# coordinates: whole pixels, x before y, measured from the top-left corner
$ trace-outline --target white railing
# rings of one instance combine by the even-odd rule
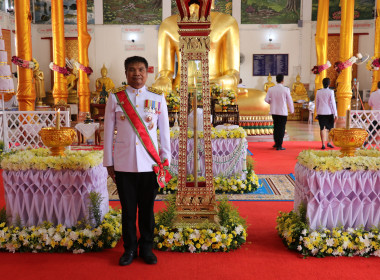
[[[380,148],[380,129],[378,130],[376,126],[372,126],[372,130],[370,132],[370,124],[371,126],[373,120],[377,120],[379,122],[378,124],[380,127],[380,110],[352,110],[350,114],[351,120],[351,127],[357,128],[361,128],[366,129],[367,132],[370,137],[368,137],[368,146],[374,148]]]
[[[0,111],[0,119],[1,123],[0,128],[0,135],[1,139],[4,143],[4,150],[7,151],[21,149],[44,147],[44,146],[38,133],[43,127],[54,127],[56,123],[56,111]],[[60,124],[69,128],[70,124],[69,111],[61,111]]]

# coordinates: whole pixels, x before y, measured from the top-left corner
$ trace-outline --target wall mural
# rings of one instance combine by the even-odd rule
[[[32,11],[34,6],[33,18],[33,22],[37,24],[51,24],[51,0],[31,0],[30,6]],[[64,24],[77,24],[77,15],[76,0],[64,0]],[[94,2],[93,0],[87,0],[87,20],[88,24],[95,24]]]
[[[284,24],[297,23],[300,18],[300,6],[301,0],[241,0],[241,24]]]
[[[374,19],[375,0],[355,0],[355,5],[354,20],[359,20]],[[330,0],[329,3],[329,20],[332,21],[337,20],[341,20],[341,9],[339,5],[340,1],[341,0]],[[312,20],[315,21],[317,20],[318,4],[318,0],[313,0],[312,7]]]
[[[128,24],[155,25],[159,25],[162,20],[162,0],[103,0],[103,24]]]
[[[215,8],[213,11],[224,13],[231,15],[232,15],[232,0],[215,0]],[[176,0],[171,0],[171,15],[173,15],[178,14],[178,10],[176,2]]]

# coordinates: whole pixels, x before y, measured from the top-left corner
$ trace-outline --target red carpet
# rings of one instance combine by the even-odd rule
[[[291,211],[294,202],[232,202],[238,207],[242,216],[247,217],[248,227],[248,241],[241,249],[228,253],[207,253],[201,254],[177,253],[154,251],[158,257],[158,264],[153,266],[145,265],[141,259],[137,259],[128,267],[118,267],[118,260],[124,250],[120,241],[116,248],[96,253],[88,253],[80,255],[76,255],[69,253],[56,254],[42,253],[35,254],[29,253],[0,253],[0,279],[161,279],[169,280],[174,279],[294,279],[377,279],[380,272],[380,259],[375,257],[365,258],[330,257],[322,259],[312,258],[304,259],[297,253],[289,250],[284,246],[275,229],[278,211]],[[296,157],[301,150],[309,148],[320,148],[320,142],[285,142],[286,151],[276,151],[271,147],[273,143],[250,143],[249,148],[256,162],[256,172],[260,174],[281,174],[293,172]],[[0,207],[4,206],[4,193],[1,179],[0,192]],[[164,206],[164,202],[156,202],[156,211]],[[119,202],[110,202],[115,207]]]
[[[283,147],[287,150],[278,151],[272,147],[274,143],[272,142],[249,142],[248,147],[249,151],[253,153],[252,157],[255,161],[255,169],[256,174],[285,174],[294,173],[294,168],[297,161],[297,157],[299,153],[303,150],[310,149],[321,149],[321,141],[306,142],[308,141],[287,141],[283,143]]]

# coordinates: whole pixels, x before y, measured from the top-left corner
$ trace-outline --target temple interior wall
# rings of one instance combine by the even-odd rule
[[[316,63],[316,55],[314,37],[316,30],[316,22],[311,22],[311,4],[305,0],[301,10],[301,24],[263,25],[240,25],[240,1],[233,0],[233,15],[239,24],[240,30],[240,51],[244,59],[240,67],[241,78],[247,87],[261,89],[266,81],[266,77],[252,75],[253,71],[253,54],[289,54],[289,74],[285,78],[285,84],[290,87],[295,80],[296,76],[300,73],[302,82],[310,85],[309,89],[313,91],[315,77],[310,70]],[[148,85],[153,82],[157,71],[158,59],[157,55],[158,25],[136,25],[132,26],[120,25],[103,25],[102,12],[102,0],[95,0],[95,25],[88,25],[89,32],[92,38],[88,51],[90,64],[94,71],[90,78],[90,89],[95,91],[95,79],[100,77],[100,70],[104,63],[108,69],[108,75],[118,87],[125,79],[123,62],[127,56],[138,55],[146,57],[150,65],[154,67],[155,73],[149,74]],[[48,65],[51,61],[50,40],[42,38],[51,37],[51,25],[32,24],[32,43],[33,55],[40,63],[41,70],[45,73],[45,84],[46,90],[51,90],[51,82],[52,76]],[[361,34],[359,38],[359,52],[373,56],[375,27],[374,20],[355,21],[354,33]],[[371,74],[363,65],[358,68],[358,78],[361,89],[369,89],[371,85]],[[6,13],[0,11],[0,24],[3,29],[15,30],[13,17]],[[76,37],[75,25],[65,25],[65,37]],[[170,0],[163,0],[163,18],[170,16]],[[329,34],[339,33],[339,21],[329,23]],[[130,33],[123,32],[123,28],[135,28],[140,30],[134,34],[135,43],[131,41]],[[12,55],[16,55],[15,42],[12,39]],[[269,46],[269,37],[271,37],[273,46]],[[12,64],[12,72],[16,72],[16,67]],[[13,38],[16,33],[12,32]]]

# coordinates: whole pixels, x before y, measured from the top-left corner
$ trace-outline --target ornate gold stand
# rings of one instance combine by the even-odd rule
[[[356,149],[362,146],[368,135],[367,131],[363,129],[357,128],[352,128],[348,129],[344,128],[335,128],[330,131],[329,135],[332,139],[334,145],[341,148],[340,153],[341,151],[341,157],[347,156],[351,157],[355,155]]]

